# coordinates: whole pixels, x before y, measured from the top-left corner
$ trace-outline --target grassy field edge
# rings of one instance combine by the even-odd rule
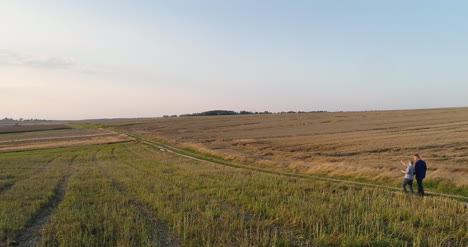
[[[187,148],[175,147],[161,140],[153,138],[149,138],[113,127],[99,124],[80,124],[75,127],[93,128],[102,128],[117,132],[117,133],[124,134],[135,139],[137,141],[144,142],[148,142],[151,144],[158,145],[168,150],[177,154],[189,156],[201,160],[235,168],[247,169],[253,171],[293,177],[298,177],[308,179],[313,179],[346,183],[344,182],[352,183],[359,186],[371,186],[400,191],[400,187],[386,185],[382,182],[368,179],[338,176],[329,176],[325,174],[310,175],[308,174],[293,172],[284,172],[265,169],[261,166],[253,163],[245,164],[241,162],[231,160],[211,154],[206,154],[197,150]],[[441,196],[451,198],[463,202],[468,202],[468,193],[467,188],[450,189],[450,182],[442,181],[428,180],[424,182],[427,188],[432,190],[427,192],[427,194],[433,196]]]

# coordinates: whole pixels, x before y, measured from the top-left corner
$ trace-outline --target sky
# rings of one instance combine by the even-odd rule
[[[389,1],[287,0],[233,0],[165,1],[121,0],[105,1],[77,0],[0,0],[0,118],[79,119],[132,117],[148,117],[199,112],[215,109],[261,111],[346,111],[460,107],[468,107],[468,1],[397,0]]]

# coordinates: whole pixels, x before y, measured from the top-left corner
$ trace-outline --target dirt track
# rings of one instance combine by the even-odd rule
[[[65,198],[65,194],[68,186],[68,178],[72,175],[73,171],[73,167],[75,163],[77,156],[74,156],[69,163],[69,167],[68,172],[63,178],[60,184],[56,187],[54,198],[50,201],[48,205],[41,210],[33,219],[34,219],[24,231],[20,233],[17,239],[19,247],[24,247],[39,246],[40,240],[41,232],[46,224],[50,222],[51,216],[55,210]]]

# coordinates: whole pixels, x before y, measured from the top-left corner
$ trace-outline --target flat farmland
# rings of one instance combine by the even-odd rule
[[[16,127],[12,126],[8,126],[4,127],[0,127],[0,153],[4,152],[21,151],[37,149],[42,149],[96,144],[113,143],[129,141],[131,140],[127,137],[107,130],[99,129],[94,129],[72,128],[68,126],[51,127],[35,126],[29,126],[21,131]],[[18,130],[13,133],[8,132],[1,133],[2,129],[13,129],[11,128]]]
[[[222,246],[468,246],[468,204],[460,202],[467,198],[432,195],[422,198],[384,187],[376,187],[339,180],[327,180],[306,176],[271,172],[276,168],[281,171],[291,168],[268,164],[248,163],[244,166],[233,166],[201,159],[209,155],[161,145],[159,141],[149,141],[132,134],[124,135],[89,124],[70,124],[72,128],[4,134],[0,134],[5,147],[0,154],[0,246]],[[154,119],[117,123],[121,128],[138,126],[142,124],[154,125]],[[162,119],[166,121],[180,121],[185,119]],[[216,122],[221,118],[205,118]],[[250,169],[259,166],[267,170]],[[172,150],[188,153],[183,155]]]
[[[183,148],[236,161],[277,170],[285,170],[308,174],[319,174],[328,176],[367,180],[396,185],[401,182],[401,174],[396,170],[400,160],[410,160],[415,153],[419,153],[428,164],[427,186],[432,189],[455,192],[464,195],[468,195],[468,108],[448,108],[442,109],[358,112],[315,113],[197,117],[115,120],[100,123],[117,129],[162,141]]]
[[[0,246],[466,246],[468,242],[468,216],[466,207],[461,203],[451,199],[436,197],[420,198],[382,189],[283,176],[227,167],[177,156],[137,142],[91,145],[5,153],[0,154],[0,174],[8,174],[9,186],[0,191]]]
[[[40,131],[53,130],[66,129],[70,129],[71,127],[66,125],[58,124],[25,124],[21,123],[23,124],[0,124],[0,134],[14,133],[29,132]]]

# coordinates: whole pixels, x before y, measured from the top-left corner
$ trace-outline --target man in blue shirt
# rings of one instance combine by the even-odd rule
[[[424,177],[425,179],[427,167],[425,161],[421,160],[419,154],[415,154],[414,157],[413,157],[416,163],[415,164],[415,174],[417,182],[418,188],[418,195],[423,196],[424,196],[423,181]]]

